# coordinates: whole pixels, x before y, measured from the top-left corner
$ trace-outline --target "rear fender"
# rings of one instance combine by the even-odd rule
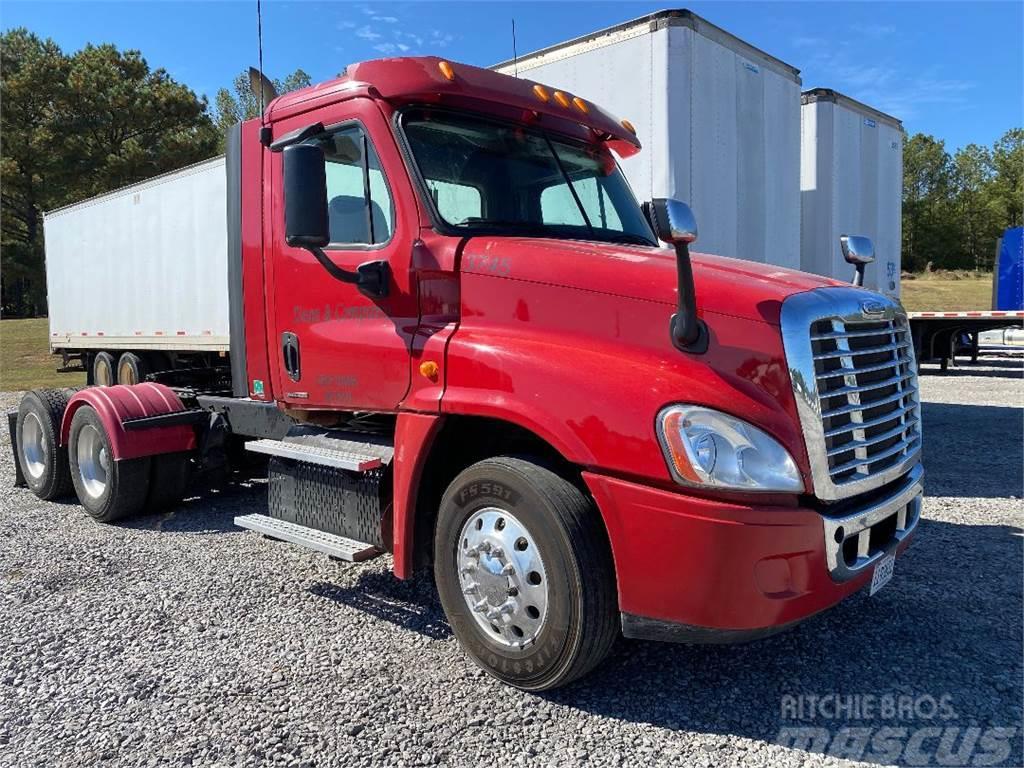
[[[92,387],[81,390],[72,397],[62,419],[60,434],[61,445],[68,446],[72,418],[80,407],[89,406],[94,409],[102,422],[111,445],[114,460],[134,459],[159,454],[193,450],[196,446],[195,428],[186,424],[125,431],[123,423],[128,420],[168,414],[186,410],[178,395],[167,386],[151,382],[141,384]]]

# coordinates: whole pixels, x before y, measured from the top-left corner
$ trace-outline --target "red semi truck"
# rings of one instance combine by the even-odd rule
[[[240,526],[352,561],[390,552],[399,579],[431,562],[442,604],[457,638],[473,660],[499,679],[530,691],[554,688],[587,673],[605,657],[617,636],[693,642],[738,642],[777,632],[868,586],[881,588],[919,521],[922,494],[921,425],[913,351],[906,315],[896,302],[858,287],[772,266],[688,253],[697,228],[686,205],[669,199],[638,205],[615,162],[641,150],[633,127],[576,96],[541,84],[435,58],[403,58],[355,64],[338,80],[275,98],[262,116],[232,129],[226,163],[230,352],[193,367],[150,372],[143,383],[27,393],[11,422],[20,475],[35,494],[50,499],[73,491],[88,513],[104,523],[180,499],[190,475],[223,464],[233,442],[268,457],[268,509],[236,518]],[[866,246],[852,239],[851,259]]]

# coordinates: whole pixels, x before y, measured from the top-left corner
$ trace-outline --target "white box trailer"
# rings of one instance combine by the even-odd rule
[[[517,74],[592,101],[634,124],[645,151],[621,164],[638,198],[675,197],[690,203],[696,216],[700,235],[696,250],[800,269],[800,71],[688,11],[672,10],[658,12],[493,66],[504,74]]]
[[[44,214],[44,229],[51,351],[78,350],[159,350],[197,352],[228,352],[229,333],[225,158],[219,157]]]
[[[863,235],[873,239],[876,261],[866,268],[865,286],[898,299],[900,291],[901,249],[901,208],[903,177],[902,154],[903,128],[900,120],[832,90],[819,88],[807,91],[802,95],[800,180],[802,204],[801,268],[806,271],[843,280],[851,279],[854,269],[843,260],[839,237],[844,234]]]

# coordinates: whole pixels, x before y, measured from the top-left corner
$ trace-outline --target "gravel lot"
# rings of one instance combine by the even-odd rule
[[[1005,766],[1022,762],[1022,390],[1019,360],[987,359],[978,366],[923,377],[928,496],[917,540],[897,564],[894,581],[872,599],[864,592],[788,633],[744,647],[685,647],[621,640],[609,662],[584,681],[545,697],[521,693],[494,682],[465,658],[452,637],[426,573],[408,584],[390,577],[387,557],[359,565],[345,564],[234,528],[232,517],[264,506],[265,488],[258,482],[190,501],[172,514],[145,516],[123,526],[95,525],[74,503],[46,503],[11,485],[14,473],[5,440],[0,458],[0,765],[452,765],[851,765],[856,763],[777,743],[783,726],[857,727],[875,734],[880,727],[938,728],[1009,728]],[[795,721],[785,697],[829,694],[907,698],[918,703],[947,696],[947,718],[928,718],[928,706],[909,721],[879,715],[832,720]],[[931,765],[944,762],[936,737],[923,747]],[[912,765],[919,755],[900,752],[885,761]],[[1,394],[0,406],[13,407],[18,395]]]

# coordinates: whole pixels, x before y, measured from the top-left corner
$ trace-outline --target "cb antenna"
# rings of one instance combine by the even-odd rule
[[[514,76],[518,78],[517,52],[516,47],[516,43],[515,22],[514,17],[512,17],[511,24],[514,71]]]
[[[262,23],[261,0],[257,0],[258,42],[258,69],[249,67],[249,80],[251,92],[259,99],[259,114],[261,125],[265,124],[264,112],[267,104],[277,97],[276,90],[273,85],[263,74]]]

